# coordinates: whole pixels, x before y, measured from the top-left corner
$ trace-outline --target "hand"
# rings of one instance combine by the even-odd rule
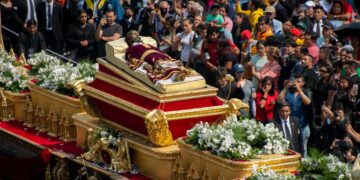
[[[107,20],[106,22],[106,18],[103,18],[101,19],[99,24],[102,26],[106,24]]]
[[[255,99],[256,99],[257,94],[255,93],[257,92],[252,92],[252,98]]]
[[[212,27],[215,27],[215,23],[211,21],[210,23],[209,21],[209,25]]]
[[[88,46],[88,41],[86,40],[82,40],[84,41],[80,41],[80,44],[85,47]]]
[[[301,88],[299,84],[297,83],[294,84],[297,92],[300,92],[301,90]]]
[[[334,140],[331,146],[330,145],[330,149],[333,149],[338,147],[337,142],[340,140],[338,139],[334,139]]]
[[[276,102],[273,100],[269,103],[272,104],[274,105]]]
[[[92,25],[95,23],[93,18],[92,18],[88,20],[88,23]]]

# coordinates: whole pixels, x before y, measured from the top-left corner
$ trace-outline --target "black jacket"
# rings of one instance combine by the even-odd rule
[[[301,135],[301,131],[299,127],[299,122],[297,118],[295,117],[291,117],[290,115],[289,120],[290,120],[291,134],[292,136],[291,141],[289,147],[289,149],[303,154],[303,145]],[[285,134],[285,130],[283,129],[281,120],[279,117],[275,119],[274,124],[283,134]],[[285,135],[284,136],[285,138]]]
[[[52,15],[52,22],[53,38],[58,41],[63,39],[63,33],[62,29],[63,21],[63,12],[62,8],[58,3],[54,2],[53,4]],[[37,6],[38,27],[38,29],[43,33],[47,32],[46,31],[46,4],[44,1]]]

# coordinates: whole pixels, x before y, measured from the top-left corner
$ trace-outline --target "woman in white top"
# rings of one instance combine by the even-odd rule
[[[184,65],[188,67],[189,66],[192,64],[192,57],[191,52],[193,45],[194,41],[197,37],[197,35],[193,30],[193,24],[192,20],[188,19],[185,19],[183,22],[183,26],[184,32],[180,33],[177,34],[176,37],[172,37],[173,47],[173,49],[181,49],[181,53],[180,58],[184,64]]]

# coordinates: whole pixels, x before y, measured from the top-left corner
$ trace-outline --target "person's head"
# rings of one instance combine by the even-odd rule
[[[201,15],[196,15],[194,18],[194,26],[197,27],[201,24],[203,23],[203,19]]]
[[[350,77],[346,76],[341,76],[340,78],[339,85],[339,89],[342,90],[347,90],[351,88],[352,88],[351,80]]]
[[[301,88],[305,85],[304,76],[301,74],[297,74],[293,77],[292,84],[293,82],[295,86],[296,85],[300,87]]]
[[[269,47],[268,51],[267,52],[267,58],[270,62],[274,61],[279,62],[281,62],[280,50],[276,47]]]
[[[314,2],[310,0],[306,1],[308,2],[304,2],[306,3],[304,4],[306,8],[305,13],[306,16],[313,17],[314,11],[314,7],[316,6]]]
[[[332,67],[329,65],[320,65],[319,68],[319,72],[321,79],[323,79],[328,80],[329,78],[332,74]]]
[[[147,0],[147,4],[146,4],[148,9],[149,9],[153,10],[155,7],[155,0]]]
[[[340,121],[344,120],[345,117],[344,106],[342,103],[339,103],[335,104],[333,112],[335,119],[335,120]]]
[[[242,25],[243,20],[246,15],[243,13],[237,13],[234,19],[234,24],[240,25],[241,23]]]
[[[341,0],[334,0],[330,11],[332,13],[330,14],[336,15],[340,15],[345,13],[345,11],[343,3]]]
[[[265,90],[268,91],[269,95],[273,95],[275,91],[274,81],[273,78],[272,78],[268,76],[267,76],[262,79],[260,85],[261,83],[261,87],[260,90],[263,94]]]
[[[275,19],[276,15],[276,9],[272,6],[267,6],[265,10],[266,16],[271,20]]]
[[[220,34],[219,29],[215,27],[208,27],[207,31],[207,35],[208,39],[212,42],[216,42],[219,38]]]
[[[325,38],[330,38],[333,34],[333,25],[330,23],[323,23],[323,26],[322,24],[323,29],[322,33]]]
[[[82,9],[82,10],[77,11],[77,15],[78,23],[82,25],[86,24],[88,18],[88,14],[87,14],[86,10]]]
[[[205,25],[204,24],[200,24],[197,28],[196,31],[198,32],[196,32],[201,38],[205,38],[207,34],[207,30]]]
[[[304,54],[302,58],[302,65],[305,69],[309,69],[313,67],[313,63],[314,59],[312,55],[308,54]]]
[[[265,41],[261,40],[257,42],[256,47],[257,52],[259,56],[266,56],[266,52]]]
[[[299,19],[301,19],[305,18],[306,12],[309,8],[305,5],[300,5],[296,10],[297,15]],[[311,13],[313,12],[308,12]]]
[[[287,54],[288,55],[293,53],[294,52],[297,45],[295,41],[288,39],[285,43],[284,54]]]
[[[193,24],[192,19],[188,18],[183,21],[183,26],[184,32],[188,33],[192,31],[193,29]]]
[[[160,9],[160,12],[162,16],[163,16],[167,15],[168,12],[170,7],[168,2],[166,1],[161,1],[159,5]]]
[[[293,27],[291,20],[286,20],[283,24],[283,30],[286,34],[286,32],[290,32],[290,31]]]
[[[238,80],[243,78],[244,66],[241,64],[236,64],[233,66],[233,70],[235,74],[235,75]]]
[[[316,40],[318,37],[316,33],[314,32],[306,32],[304,42],[305,47],[308,47],[312,45],[316,42]]]
[[[125,42],[126,42],[128,46],[132,46],[134,43],[138,42],[142,42],[141,38],[138,32],[134,30],[132,30],[128,32],[125,37]]]
[[[351,39],[351,44],[355,49],[360,47],[359,44],[360,46],[360,41],[358,37],[356,36],[352,36]]]
[[[352,51],[348,49],[344,48],[340,51],[340,60],[342,63],[346,63],[347,61],[352,60]]]
[[[252,38],[252,34],[251,31],[246,29],[247,30],[243,30],[241,33],[241,39],[246,41]]]
[[[330,61],[330,54],[331,52],[329,48],[325,47],[321,47],[319,51],[319,63],[320,61],[325,63]]]
[[[350,76],[354,74],[354,72],[355,74],[358,67],[358,64],[356,62],[352,61],[348,61],[344,63],[343,68],[345,69],[346,75]]]
[[[112,10],[110,10],[106,12],[106,17],[107,25],[110,26],[115,23],[116,16],[114,11]]]
[[[268,30],[269,28],[270,20],[269,18],[265,16],[260,16],[262,17],[259,17],[257,25],[260,33],[261,31],[262,33]]]
[[[300,38],[301,34],[300,30],[296,28],[292,28],[291,30],[290,28],[289,35],[290,40],[292,40],[296,42],[297,39]]]
[[[220,15],[224,17],[223,18],[227,17],[228,11],[229,11],[229,7],[226,5],[222,5],[219,10]]]
[[[26,29],[27,33],[31,35],[35,35],[35,34],[37,30],[37,22],[35,20],[31,19],[27,21],[26,25]]]
[[[210,9],[212,15],[215,16],[219,14],[219,12],[220,6],[216,3],[212,5]]]
[[[134,14],[133,9],[130,7],[126,7],[124,8],[125,10],[125,17],[128,18],[132,17]]]
[[[322,6],[318,5],[314,7],[314,19],[318,21],[322,19],[323,19],[323,18],[325,14],[325,12]]]
[[[225,78],[227,74],[227,70],[223,67],[219,67],[216,73],[217,84],[219,88],[220,87],[221,87],[225,85],[226,83],[226,78]]]
[[[250,6],[249,6],[252,11],[253,9],[253,11],[258,9],[262,7],[263,3],[263,0],[253,0],[249,1],[250,4]]]
[[[280,118],[284,120],[288,119],[290,117],[291,111],[291,107],[289,103],[285,102],[281,104],[280,103],[279,114]]]

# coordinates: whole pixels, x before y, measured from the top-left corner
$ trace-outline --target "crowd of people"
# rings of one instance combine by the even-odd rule
[[[307,156],[309,147],[314,147],[326,152],[336,154],[346,162],[354,162],[360,143],[360,97],[359,92],[360,76],[360,35],[352,34],[336,34],[334,30],[344,25],[356,22],[360,8],[360,2],[352,0],[191,0],[47,0],[0,0],[2,22],[4,26],[21,35],[17,36],[5,30],[3,32],[6,50],[12,48],[19,54],[23,53],[28,58],[43,49],[50,49],[77,61],[87,59],[94,60],[98,57],[105,57],[105,43],[126,36],[127,32],[135,29],[142,36],[152,36],[157,42],[160,50],[183,62],[184,66],[191,67],[205,77],[207,84],[218,87],[218,96],[225,99],[238,98],[249,104],[250,112],[246,114],[265,124],[275,123],[291,143],[290,148]]]

